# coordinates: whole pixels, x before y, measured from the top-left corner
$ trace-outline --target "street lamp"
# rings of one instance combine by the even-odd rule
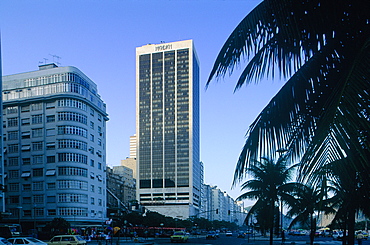
[[[21,213],[21,209],[24,207],[21,206],[19,206],[17,207],[18,211],[18,223],[20,226]]]

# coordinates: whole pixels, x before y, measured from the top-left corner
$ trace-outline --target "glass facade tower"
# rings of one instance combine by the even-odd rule
[[[163,43],[156,45],[145,45],[136,49],[137,89],[137,161],[138,170],[137,199],[150,210],[174,217],[186,218],[199,212],[201,182],[199,156],[199,64],[192,40],[186,40],[172,43]]]

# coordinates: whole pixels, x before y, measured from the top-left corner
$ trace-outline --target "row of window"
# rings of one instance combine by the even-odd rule
[[[88,170],[84,168],[74,167],[58,167],[58,175],[61,176],[78,176],[87,177]],[[20,177],[20,171],[18,170],[9,170],[8,173],[8,177],[9,179],[13,179],[21,177],[28,178],[26,177],[30,177],[31,173],[29,172],[23,172]],[[47,170],[45,174],[46,175],[51,175],[49,176],[55,175],[55,170]],[[41,168],[36,170],[42,170],[37,176],[43,176],[43,172],[43,168]],[[50,171],[52,172],[47,172]]]
[[[87,182],[80,181],[74,180],[62,180],[57,182],[57,186],[55,182],[51,183],[46,183],[46,189],[49,190],[57,190],[55,189],[62,190],[74,190],[72,189],[79,190],[88,191],[87,184],[88,186]],[[9,183],[7,186],[7,191],[10,192],[17,192],[21,191],[25,192],[34,191],[44,191],[45,185],[44,187],[45,182],[43,181],[39,181],[37,182],[32,182],[32,184],[28,183],[24,184],[16,183]],[[102,186],[98,186],[98,188],[95,188],[95,185],[91,184],[90,187],[90,192],[93,193],[97,192],[98,194],[102,194],[104,195]],[[67,186],[71,186],[71,188],[67,188]]]
[[[54,209],[47,209],[46,211],[46,215],[49,216],[61,216],[61,217],[65,216],[82,217],[86,217],[88,216],[87,209],[83,208],[74,208],[60,207],[62,208]],[[31,209],[13,209],[11,210],[12,216],[17,217],[40,217],[45,216],[45,209],[43,208],[33,208],[33,212]],[[102,212],[100,211],[91,210],[91,216],[93,217],[102,218]]]
[[[85,164],[87,164],[87,156],[81,154],[71,153],[60,153],[57,155],[58,157],[58,161],[61,162],[77,162]],[[45,159],[43,155],[33,155],[30,157],[25,157],[21,158],[21,165],[33,165],[44,164]],[[19,166],[19,157],[9,157],[6,159],[4,159],[4,162],[5,166]],[[49,155],[51,156],[46,156],[46,162],[47,164],[52,163],[56,163],[56,157],[55,155]],[[90,160],[90,165],[91,167],[95,167],[95,160],[91,159]],[[98,161],[97,168],[101,170],[102,168],[102,163]]]
[[[45,96],[53,94],[68,93],[76,93],[89,100],[100,108],[105,108],[105,104],[103,104],[100,98],[96,96],[96,91],[92,89],[91,93],[83,86],[79,84],[67,82],[61,82],[61,83],[30,87],[26,89],[22,89],[3,91],[3,100],[6,101],[15,99],[19,99],[32,97],[39,96]],[[21,111],[24,112],[28,110],[26,109]],[[42,103],[40,107],[42,108]]]

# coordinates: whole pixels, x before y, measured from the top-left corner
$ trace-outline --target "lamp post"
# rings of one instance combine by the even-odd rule
[[[19,206],[17,207],[18,211],[18,223],[20,226],[21,212],[21,211],[23,207],[22,206]]]

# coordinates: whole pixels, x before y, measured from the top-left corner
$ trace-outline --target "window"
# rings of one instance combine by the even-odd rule
[[[19,190],[19,183],[9,183],[8,186],[8,191],[11,192],[18,192]]]
[[[8,127],[17,127],[18,125],[18,117],[13,117],[15,118],[8,118],[8,122],[7,120],[8,124],[7,122]]]
[[[45,182],[33,182],[32,185],[34,191],[42,191],[44,190],[43,183]]]
[[[33,195],[33,203],[41,204],[44,203],[44,195]]]
[[[35,128],[37,129],[32,129],[32,137],[34,138],[38,137],[42,137],[43,135],[43,129],[41,128]]]
[[[33,111],[42,110],[42,103],[34,103],[36,104],[31,104],[31,110]]]
[[[102,187],[99,186],[98,189],[98,194],[102,194]]]
[[[42,114],[37,114],[39,115],[32,115],[32,124],[41,124],[42,122]]]
[[[19,178],[19,170],[9,170],[8,175],[9,179],[12,179]]]
[[[90,115],[93,116],[94,116],[95,112],[95,110],[91,108],[90,109]]]
[[[98,169],[102,169],[102,163],[98,162]]]
[[[33,142],[32,145],[32,150],[35,151],[39,151],[43,150],[43,142],[41,141],[39,142]]]
[[[56,201],[56,196],[47,196],[47,203],[55,203]]]
[[[92,134],[90,134],[90,141],[94,142],[94,135]]]
[[[43,168],[37,168],[32,170],[33,174],[33,177],[42,177],[43,175]]]
[[[18,140],[18,131],[9,131],[8,134],[8,140]]]
[[[23,209],[23,216],[26,217],[31,217],[32,215],[32,214],[31,210]]]
[[[62,139],[64,140],[58,140],[58,148],[61,149],[65,149],[63,148],[70,149],[80,149],[86,151],[87,149],[87,143],[82,141],[76,140],[66,139]]]
[[[56,158],[55,155],[51,155],[53,156],[47,156],[47,163],[55,163],[56,162]]]
[[[87,177],[87,169],[83,168],[73,167],[59,167],[58,170],[58,175],[61,176],[80,176]]]
[[[48,190],[52,190],[56,189],[56,185],[53,181],[53,183],[47,183],[47,188]]]
[[[74,180],[59,180],[58,183],[58,189],[68,189],[68,190],[72,189],[85,190],[87,191],[88,189],[88,185],[86,181]]]
[[[29,178],[31,176],[31,172],[27,171],[24,171],[23,173],[22,171],[21,178]]]
[[[76,162],[80,163],[87,164],[87,156],[85,155],[80,154],[76,153],[58,153],[58,162]]]
[[[87,138],[87,130],[83,128],[75,126],[58,126],[58,135],[78,135]]]
[[[84,103],[78,100],[72,99],[61,99],[63,100],[58,100],[58,107],[70,107],[77,108],[82,110],[87,111],[87,105]]]
[[[51,150],[55,149],[55,144],[56,146],[55,142],[49,142],[47,143],[46,144],[46,148],[47,150]]]
[[[26,125],[30,125],[30,118],[24,118],[22,119],[21,120],[21,124],[22,126]]]
[[[29,112],[30,110],[30,106],[28,105],[24,106],[21,107],[21,112]]]
[[[48,169],[45,174],[45,176],[54,176],[56,174],[56,170],[54,169]]]
[[[58,112],[58,120],[61,121],[72,121],[79,122],[85,124],[87,124],[87,116],[84,115],[79,113],[71,112]]]
[[[48,209],[47,211],[47,215],[50,216],[56,216],[57,214],[56,209]]]
[[[102,199],[98,199],[98,205],[101,206],[102,206]]]
[[[23,204],[31,204],[31,197],[23,197]]]
[[[17,144],[9,144],[8,147],[9,153],[18,153],[19,149],[19,145]]]
[[[9,203],[12,204],[19,204],[19,196],[9,196]]]
[[[99,146],[103,145],[102,144],[102,141],[99,137],[98,140],[99,141],[97,141]]]
[[[31,159],[29,158],[22,158],[22,165],[30,165],[31,163]]]
[[[46,121],[47,123],[54,122],[55,122],[55,115],[47,115],[46,117]]]
[[[95,198],[93,197],[91,197],[91,204],[94,205],[95,205]]]
[[[31,189],[31,184],[23,184],[22,188],[24,192],[25,191],[30,191]]]
[[[56,131],[55,128],[50,128],[52,129],[46,129],[46,136],[55,136],[56,135]]]
[[[93,185],[91,185],[91,192],[95,192],[95,186]]]
[[[19,165],[19,161],[18,157],[9,157],[8,160],[9,166],[18,166]]]
[[[16,106],[10,106],[12,107],[7,107],[6,109],[6,113],[9,114],[14,114],[18,113],[18,107]]]
[[[21,133],[22,140],[23,139],[25,139],[30,138],[31,132],[29,131],[25,131]]]
[[[90,128],[93,129],[94,129],[94,122],[90,121]]]
[[[37,216],[44,216],[44,209],[42,208],[34,208],[34,215]]]
[[[24,151],[30,151],[31,149],[31,145],[27,144],[28,145],[22,145],[21,150]]]
[[[58,202],[61,203],[87,203],[88,197],[87,195],[83,194],[64,193],[63,193],[62,194],[58,194]]]
[[[50,102],[46,103],[46,109],[50,109],[55,108],[55,102]]]
[[[34,165],[39,164],[43,164],[43,155],[35,155],[33,156],[32,157],[32,164]]]
[[[93,167],[94,167],[94,160],[92,158],[90,161],[90,166]]]

